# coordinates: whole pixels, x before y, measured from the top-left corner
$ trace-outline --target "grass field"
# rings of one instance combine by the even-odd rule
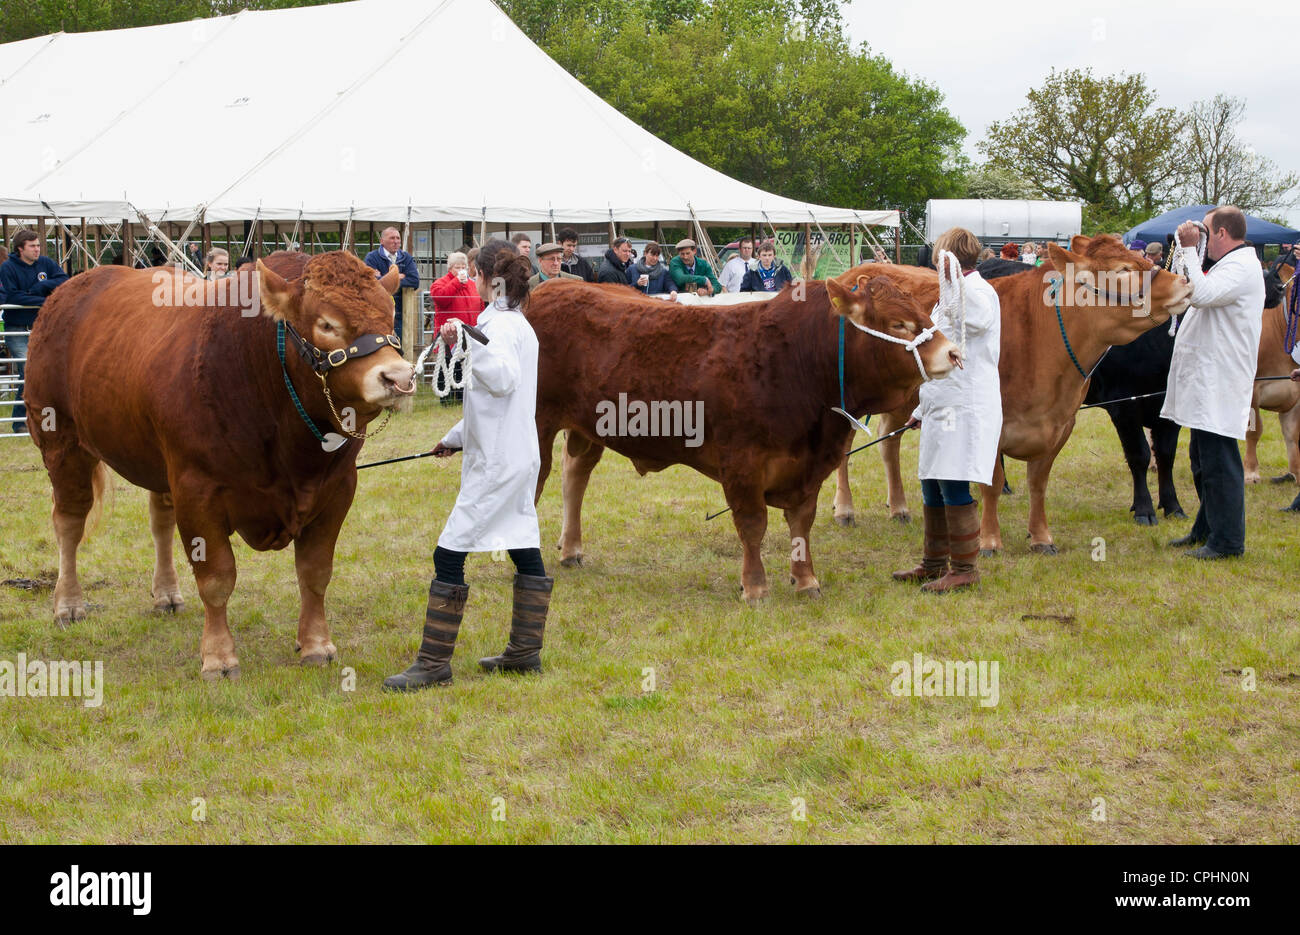
[[[237,542],[240,580],[230,610],[243,676],[237,683],[199,681],[201,610],[188,570],[181,571],[188,607],[176,618],[150,614],[151,551],[145,494],[115,478],[116,501],[80,557],[91,617],[62,632],[51,623],[51,592],[0,588],[0,658],[103,660],[104,703],[91,709],[75,698],[0,698],[0,842],[546,842],[1300,842],[1300,640],[1294,584],[1300,516],[1278,513],[1295,491],[1265,484],[1247,489],[1248,555],[1237,562],[1196,564],[1163,547],[1189,520],[1138,528],[1129,518],[1129,477],[1107,417],[1088,411],[1058,462],[1048,499],[1059,557],[1028,554],[1023,464],[1008,463],[1015,496],[1003,498],[1004,555],[982,562],[985,580],[975,593],[931,597],[887,578],[918,553],[921,529],[887,521],[882,470],[874,451],[853,459],[858,527],[834,526],[828,480],[810,548],[825,597],[806,603],[785,584],[789,545],[779,511],[772,512],[765,554],[774,596],[756,612],[738,601],[740,546],[728,517],[704,523],[705,512],[724,506],[720,487],[684,467],[639,479],[627,460],[607,455],[587,494],[584,568],[560,569],[552,548],[560,529],[559,477],[553,476],[539,508],[545,557],[557,579],[541,678],[480,675],[473,661],[502,647],[508,627],[511,565],[481,554],[469,560],[471,594],[450,689],[394,698],[378,691],[382,677],[406,667],[417,648],[434,543],[458,485],[459,462],[420,461],[365,471],[339,546],[328,606],[340,662],[326,669],[299,669],[293,651],[298,601],[290,551],[262,555]],[[34,446],[23,440],[0,440],[0,578],[52,576],[56,566],[46,477]],[[991,708],[970,697],[895,697],[890,665],[918,653],[934,659],[998,661],[1001,701]],[[427,396],[364,451],[362,461],[427,449],[458,416]],[[1265,477],[1285,464],[1275,417],[1269,416],[1260,455]],[[1183,437],[1177,477],[1184,508],[1195,508]],[[915,478],[915,440],[903,443],[905,476]],[[1105,539],[1105,561],[1094,561],[1094,538]]]

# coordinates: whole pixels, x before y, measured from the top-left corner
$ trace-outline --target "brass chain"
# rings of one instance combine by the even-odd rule
[[[385,418],[378,428],[370,432],[356,432],[346,429],[333,401],[327,382],[328,373],[318,374],[321,381],[325,397],[337,425],[343,433],[353,438],[363,440],[375,437],[385,429],[391,419],[392,409],[386,410]]]

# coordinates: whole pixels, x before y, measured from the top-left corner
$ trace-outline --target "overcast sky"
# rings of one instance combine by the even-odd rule
[[[911,76],[926,79],[943,91],[948,109],[967,127],[967,150],[972,154],[988,125],[1023,106],[1029,86],[1041,83],[1051,69],[1092,67],[1096,75],[1143,72],[1161,104],[1181,108],[1219,93],[1246,98],[1248,111],[1239,132],[1241,138],[1285,171],[1300,171],[1300,3],[1210,3],[1199,0],[1116,3],[1098,0],[1076,7],[1062,3],[961,4],[943,0],[915,2],[853,0],[844,15],[853,42],[865,42]],[[1300,207],[1289,211],[1291,226],[1300,226]]]

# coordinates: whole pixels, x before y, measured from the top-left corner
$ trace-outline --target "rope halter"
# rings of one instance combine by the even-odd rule
[[[871,328],[860,324],[845,315],[844,319],[857,329],[876,338],[892,343],[901,345],[913,355],[924,382],[928,382],[933,379],[926,370],[918,349],[920,345],[932,339],[938,331],[938,327],[933,325],[922,330],[916,337],[909,341]],[[855,292],[858,288],[858,283],[851,287],[850,292]]]
[[[962,356],[965,357],[967,346],[965,279],[958,259],[952,252],[944,250],[939,253],[937,266],[939,273],[939,302],[935,310],[944,312],[949,321],[957,325],[960,337],[959,345]]]
[[[471,387],[471,364],[468,335],[459,318],[452,318],[448,320],[456,324],[457,336],[449,356],[439,328],[438,337],[420,353],[415,364],[415,371],[417,379],[422,372],[426,360],[431,354],[434,356],[432,382],[433,391],[440,397],[446,397],[451,391]],[[457,364],[461,364],[461,378],[458,382],[454,376]]]

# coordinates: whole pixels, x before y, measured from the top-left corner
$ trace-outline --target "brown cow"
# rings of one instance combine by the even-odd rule
[[[150,491],[150,523],[157,555],[152,588],[155,609],[174,612],[184,604],[172,559],[174,531],[178,526],[205,608],[201,674],[207,679],[238,676],[238,661],[227,621],[227,603],[237,576],[229,536],[235,531],[256,550],[281,549],[293,541],[301,604],[296,648],[303,664],[322,665],[336,656],[324,612],[324,595],[331,576],[335,541],[356,489],[356,460],[367,423],[414,389],[413,369],[386,340],[393,328],[393,294],[399,282],[396,267],[381,280],[354,255],[338,252],[312,257],[280,253],[218,286],[169,269],[147,270],[101,267],[75,277],[50,297],[33,332],[27,376],[28,426],[52,481],[59,574],[53,602],[57,622],[80,620],[87,613],[75,566],[88,514],[97,505],[110,467],[134,484]],[[277,324],[282,320],[332,360],[313,368],[289,337],[286,369],[303,407],[321,434],[343,431],[353,437],[328,452],[295,408],[277,352]],[[259,284],[261,315],[249,299]]]
[[[1247,433],[1244,466],[1246,483],[1258,483],[1260,479],[1257,446],[1263,430],[1260,414],[1261,409],[1277,413],[1285,444],[1289,474],[1274,478],[1275,482],[1300,481],[1300,383],[1288,381],[1262,381],[1255,383],[1252,401],[1253,413],[1251,428]],[[1284,350],[1287,330],[1285,308],[1297,285],[1294,265],[1282,265],[1278,271],[1283,282],[1289,281],[1280,304],[1264,309],[1256,376],[1272,376],[1288,374],[1297,367],[1290,354]]]
[[[893,284],[862,279],[853,284],[809,282],[761,303],[701,309],[636,296],[623,288],[561,282],[534,293],[527,316],[540,341],[537,422],[542,459],[537,497],[549,473],[553,438],[567,428],[562,478],[564,521],[560,544],[563,566],[581,564],[581,505],[590,474],[607,447],[629,458],[641,474],[683,463],[720,482],[743,546],[743,598],[752,606],[767,597],[768,584],[760,553],[769,506],[783,508],[795,546],[790,570],[798,591],[811,596],[821,593],[807,549],[819,488],[841,457],[852,426],[831,408],[839,405],[838,350],[841,317],[900,339],[896,344],[848,325],[845,329],[846,398],[851,412],[876,413],[892,409],[914,394],[923,378],[915,356],[902,345],[933,325],[926,311]],[[637,404],[658,404],[661,419],[677,403],[678,429],[686,429],[685,417],[703,412],[696,437],[657,437],[656,427],[622,419]],[[937,332],[917,348],[928,376],[943,376],[961,359],[954,345]],[[608,422],[615,405],[625,426]]]
[[[1000,453],[1028,463],[1031,552],[1056,554],[1045,512],[1045,492],[1052,464],[1069,437],[1088,385],[1083,373],[1095,366],[1109,346],[1127,343],[1186,309],[1191,289],[1180,277],[1153,269],[1149,260],[1125,248],[1118,239],[1106,235],[1074,238],[1071,252],[1050,244],[1050,259],[1044,267],[990,281],[1000,298],[1002,316],[1000,370],[1003,412]],[[846,276],[885,276],[905,284],[922,304],[931,308],[938,300],[938,278],[934,270],[868,263],[849,271]],[[996,509],[1004,480],[1000,459],[991,486],[982,490],[981,553],[987,556],[1003,547]],[[907,509],[898,462],[898,438],[881,444],[887,467],[891,515],[905,518]],[[837,480],[835,510],[838,520],[853,516],[846,468],[842,465]],[[915,397],[883,417],[879,430],[884,434],[905,424],[917,402]],[[1057,271],[1074,274],[1073,288],[1062,288],[1059,303],[1049,296],[1050,277]],[[1096,295],[1098,283],[1109,282],[1114,293],[1126,285],[1128,300],[1115,293],[1109,301]],[[1150,293],[1137,298],[1140,273],[1151,271]],[[1056,311],[1058,304],[1069,344],[1063,339]]]

